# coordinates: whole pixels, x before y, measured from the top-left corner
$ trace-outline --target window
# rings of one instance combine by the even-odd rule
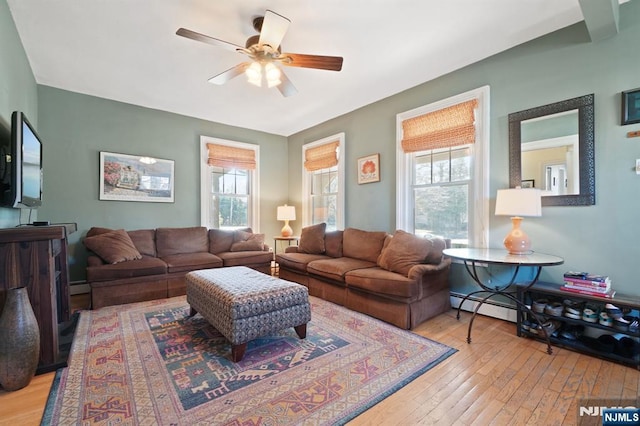
[[[451,239],[454,246],[486,247],[488,238],[488,123],[489,87],[481,88],[397,115],[397,228],[420,235],[431,234]]]
[[[303,226],[325,222],[328,230],[344,229],[344,143],[344,133],[341,133],[303,146]]]
[[[230,229],[249,227],[255,230],[259,230],[259,185],[258,180],[259,146],[255,145],[201,136],[201,224],[209,228]]]

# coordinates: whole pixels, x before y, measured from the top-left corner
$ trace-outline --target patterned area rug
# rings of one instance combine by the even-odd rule
[[[81,313],[67,369],[60,370],[53,385],[42,421],[44,425],[110,425],[114,424],[133,425],[155,424],[170,425],[218,424],[225,425],[343,424],[399,389],[456,351],[449,347],[311,296],[312,320],[308,325],[306,340],[299,339],[293,328],[249,343],[244,360],[235,364],[230,361],[231,347],[220,334],[199,315],[189,318],[189,306],[183,297],[104,308]]]

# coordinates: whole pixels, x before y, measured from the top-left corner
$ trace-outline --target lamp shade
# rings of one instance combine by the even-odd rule
[[[532,217],[541,216],[541,190],[532,188],[514,188],[510,189],[502,189],[497,191],[495,213],[495,215],[517,216],[522,217],[530,216]]]
[[[295,207],[293,206],[289,206],[285,204],[285,205],[277,207],[277,220],[281,221],[290,220],[295,220],[296,218]]]

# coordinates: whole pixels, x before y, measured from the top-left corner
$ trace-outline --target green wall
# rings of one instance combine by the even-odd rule
[[[39,133],[43,140],[44,201],[39,211],[40,218],[54,223],[77,222],[79,231],[70,237],[70,265],[72,279],[84,279],[86,253],[79,240],[91,226],[131,229],[190,226],[200,226],[200,136],[204,135],[260,145],[260,167],[261,219],[259,231],[266,234],[267,240],[278,233],[281,225],[275,219],[276,206],[287,202],[286,137],[244,129],[76,93],[45,86],[38,86]],[[175,203],[99,201],[99,151],[151,156],[175,161]]]
[[[507,117],[509,113],[591,93],[595,94],[596,128],[596,206],[543,208],[543,217],[529,219],[524,223],[537,251],[564,256],[566,264],[544,270],[543,279],[558,281],[565,270],[583,270],[611,275],[618,291],[639,295],[633,263],[638,259],[640,232],[636,217],[640,207],[640,177],[633,172],[636,157],[640,159],[640,139],[627,139],[626,132],[640,129],[640,125],[620,126],[620,91],[640,87],[640,57],[634,54],[640,41],[640,3],[636,1],[621,5],[620,34],[592,44],[582,22],[301,132],[287,138],[111,101],[43,86],[37,86],[5,0],[0,1],[0,124],[7,128],[12,110],[25,111],[44,140],[45,203],[38,211],[39,219],[54,222],[77,222],[80,231],[71,237],[72,280],[84,279],[84,251],[78,240],[92,225],[131,229],[160,226],[186,226],[199,224],[199,176],[198,157],[199,135],[204,135],[260,144],[262,157],[261,184],[262,203],[260,231],[269,236],[278,234],[281,224],[274,219],[276,206],[285,202],[301,206],[301,145],[340,132],[346,132],[346,226],[391,231],[395,230],[395,114],[485,85],[491,86],[490,208],[493,212],[496,190],[508,187],[508,140]],[[98,201],[98,160],[100,151],[151,155],[176,160],[176,200],[175,204]],[[356,185],[356,158],[378,152],[381,156],[381,182]],[[498,247],[511,225],[507,217],[490,217],[490,247]],[[0,227],[15,226],[21,221],[20,211],[0,208]],[[452,274],[454,290],[470,285],[456,265]],[[299,231],[300,221],[291,223]]]
[[[633,172],[635,159],[640,157],[640,139],[627,139],[626,132],[640,129],[640,125],[620,126],[620,91],[640,87],[640,57],[636,53],[640,40],[640,1],[621,4],[620,34],[593,44],[583,22],[524,44],[439,78],[298,133],[289,137],[290,177],[290,202],[301,208],[301,145],[341,131],[346,133],[346,226],[391,231],[395,230],[395,162],[396,114],[485,85],[490,85],[490,247],[501,247],[503,238],[510,228],[509,218],[493,216],[496,190],[508,187],[508,114],[514,112],[588,94],[595,93],[596,165],[596,205],[581,207],[543,207],[543,217],[527,219],[524,224],[536,251],[559,255],[565,259],[565,265],[544,269],[542,279],[559,282],[565,270],[581,270],[610,275],[618,292],[640,295],[635,264],[638,260],[640,233],[637,216],[640,209],[640,177]],[[355,166],[357,157],[380,152],[381,164],[381,182],[357,185]],[[473,287],[455,264],[452,277],[454,291],[463,291]]]
[[[16,110],[23,111],[35,127],[38,123],[37,102],[37,92],[35,79],[16,29],[11,13],[5,0],[0,0],[0,138],[8,138],[10,134],[11,113]],[[0,208],[0,228],[12,227],[21,223],[21,214],[26,217],[25,212],[10,208]]]

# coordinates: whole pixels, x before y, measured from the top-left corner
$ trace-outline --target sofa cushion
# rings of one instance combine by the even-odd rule
[[[374,267],[375,263],[364,260],[345,257],[334,258],[319,260],[314,260],[307,265],[307,273],[318,275],[340,282],[344,282],[344,277],[346,273],[352,270],[363,268]]]
[[[382,249],[385,238],[388,233],[380,231],[366,231],[353,228],[346,228],[343,234],[343,256],[345,257],[363,260],[376,263]]]
[[[207,252],[198,252],[196,253],[186,253],[169,255],[161,258],[167,265],[168,272],[181,272],[201,269],[214,268],[223,266],[223,261],[217,256]]]
[[[379,267],[372,267],[374,268],[358,269],[347,272],[345,279],[348,288],[357,289],[368,293],[372,293],[397,300],[411,301],[417,299],[419,295],[419,287],[415,279],[410,279],[403,275],[383,269]]]
[[[86,270],[88,282],[108,281],[117,279],[137,277],[152,275],[166,274],[167,270],[167,266],[165,262],[157,258],[143,255],[141,259],[113,264],[108,264],[96,266],[89,266]]]
[[[230,251],[231,246],[234,242],[236,230],[216,229],[209,229],[208,233],[209,241],[209,252],[213,254]],[[252,228],[244,228],[239,230],[252,233]]]
[[[158,228],[156,231],[156,248],[158,257],[162,258],[173,255],[193,253],[208,252],[208,242],[207,229],[204,227],[187,227],[183,228]]]
[[[381,268],[407,276],[411,267],[417,264],[426,262],[433,245],[432,240],[409,233],[402,230],[396,230],[393,236],[382,252],[378,260],[378,264]]]
[[[234,241],[230,248],[230,252],[247,251],[259,251],[263,250],[264,246],[264,234],[254,234],[249,232],[241,231],[236,231],[234,237]]]
[[[261,251],[246,251],[228,252],[218,253],[217,256],[221,258],[225,267],[229,266],[258,265],[258,264],[269,265],[273,259],[273,253],[271,252],[259,250]]]
[[[111,228],[99,227],[93,227],[91,228],[90,228],[86,235],[86,237],[94,236],[97,235],[105,233],[114,231],[115,230]]]
[[[121,229],[107,232],[101,233],[86,237],[83,242],[86,247],[100,257],[107,263],[114,264],[130,260],[140,259],[142,257],[125,230]]]
[[[142,230],[127,231],[127,232],[133,242],[135,246],[141,254],[155,257],[157,255],[156,251],[155,240],[155,229],[146,229]]]
[[[329,257],[325,255],[311,254],[292,252],[276,254],[276,262],[282,267],[293,270],[298,272],[307,273],[307,265],[311,262],[316,260],[320,260],[329,259]]]
[[[432,245],[428,255],[426,259],[425,258],[425,263],[430,264],[437,265],[441,263],[443,259],[443,250],[450,246],[450,240],[446,240],[440,237],[429,237]]]
[[[325,254],[334,258],[343,257],[343,230],[335,230],[337,231],[325,232]]]
[[[300,239],[298,245],[298,253],[317,254],[321,254],[325,252],[325,236],[326,222],[309,226],[302,228]]]

